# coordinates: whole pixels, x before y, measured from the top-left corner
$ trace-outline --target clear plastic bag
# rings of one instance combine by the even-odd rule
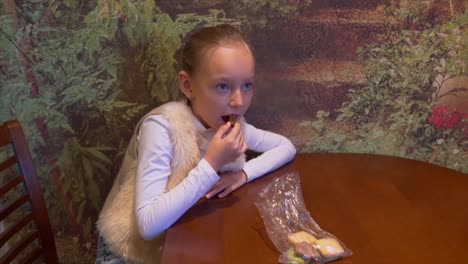
[[[288,173],[279,177],[262,190],[255,203],[263,219],[264,224],[270,239],[281,253],[279,260],[280,263],[324,263],[328,262],[351,255],[352,253],[344,244],[331,234],[321,229],[318,224],[314,221],[305,207],[301,190],[300,179],[297,173]]]

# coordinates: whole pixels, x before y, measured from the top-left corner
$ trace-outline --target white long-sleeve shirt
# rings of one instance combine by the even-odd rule
[[[138,163],[135,196],[137,222],[140,234],[145,239],[152,239],[168,228],[176,221],[207,192],[219,179],[217,172],[202,158],[194,169],[190,171],[187,177],[170,191],[166,191],[166,187],[171,170],[170,166],[173,153],[173,148],[169,135],[169,123],[163,115],[153,115],[147,117],[143,122],[137,137],[138,145]],[[280,135],[253,127],[246,123],[244,131],[244,140],[249,149],[262,154],[246,163],[243,169],[249,182],[283,165],[293,159],[296,152],[294,145],[286,138]],[[200,157],[204,157],[207,146],[216,132],[214,129],[205,129],[201,123],[197,122],[196,126],[203,131],[202,134],[203,140],[199,147],[200,151]]]

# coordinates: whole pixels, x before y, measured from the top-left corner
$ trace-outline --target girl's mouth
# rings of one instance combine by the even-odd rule
[[[237,117],[237,115],[232,114],[228,115],[221,116],[221,118],[222,118],[224,122],[229,122],[231,123],[231,127],[233,127],[236,121]]]

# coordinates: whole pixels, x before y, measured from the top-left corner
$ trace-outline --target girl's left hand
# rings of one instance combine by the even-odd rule
[[[223,198],[233,191],[237,189],[247,182],[247,177],[242,169],[241,171],[237,172],[230,172],[222,173],[217,183],[209,190],[205,196],[206,199],[209,199],[216,195],[220,198]]]

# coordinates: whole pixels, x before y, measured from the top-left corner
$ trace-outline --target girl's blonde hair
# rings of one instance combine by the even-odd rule
[[[189,36],[182,51],[181,68],[189,74],[194,74],[198,65],[206,51],[214,47],[236,43],[242,43],[247,46],[253,55],[252,50],[248,42],[237,28],[228,24],[224,24],[216,26],[201,28]]]

